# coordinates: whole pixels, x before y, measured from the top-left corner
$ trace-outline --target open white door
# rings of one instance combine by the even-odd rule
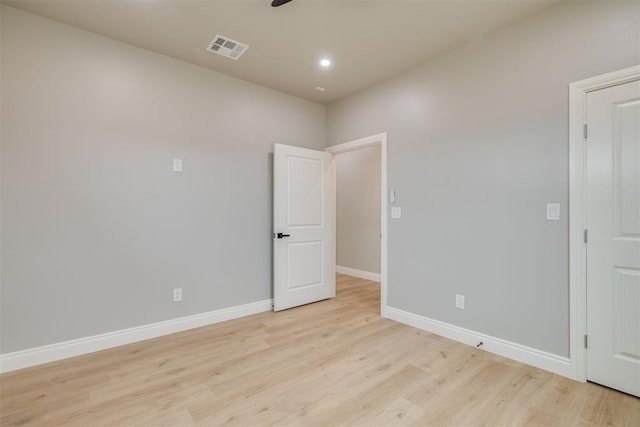
[[[332,167],[332,155],[324,152],[279,144],[275,144],[274,161],[274,310],[277,311],[333,297],[335,296],[335,275],[334,230],[335,204],[334,183]]]
[[[640,397],[640,80],[588,93],[586,108],[588,131],[586,164],[587,193],[587,226],[588,230],[587,249],[587,379]]]

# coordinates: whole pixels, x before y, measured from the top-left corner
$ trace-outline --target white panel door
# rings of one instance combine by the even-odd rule
[[[334,230],[335,204],[332,155],[328,153],[280,144],[275,144],[274,161],[274,310],[277,311],[333,297],[335,296],[335,275]]]
[[[640,82],[637,81],[587,93],[587,223],[588,233],[587,254],[587,379],[594,382],[635,395],[640,397]]]

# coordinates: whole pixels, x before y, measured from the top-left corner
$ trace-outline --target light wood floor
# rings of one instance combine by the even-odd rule
[[[583,384],[379,317],[379,285],[339,274],[337,298],[278,313],[269,312],[101,352],[10,373],[0,376],[0,425],[76,425],[83,426],[116,425],[350,425],[488,425],[615,425],[640,426],[640,400],[593,384]]]

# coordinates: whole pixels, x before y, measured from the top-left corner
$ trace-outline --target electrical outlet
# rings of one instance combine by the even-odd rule
[[[456,308],[460,309],[464,309],[465,301],[465,297],[462,295],[456,294],[456,301],[455,299]]]
[[[174,288],[173,291],[173,302],[178,302],[182,301],[182,288]]]

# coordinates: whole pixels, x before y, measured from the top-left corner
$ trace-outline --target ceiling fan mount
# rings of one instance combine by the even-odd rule
[[[272,0],[271,5],[273,7],[278,7],[287,3],[291,1],[292,0]]]

